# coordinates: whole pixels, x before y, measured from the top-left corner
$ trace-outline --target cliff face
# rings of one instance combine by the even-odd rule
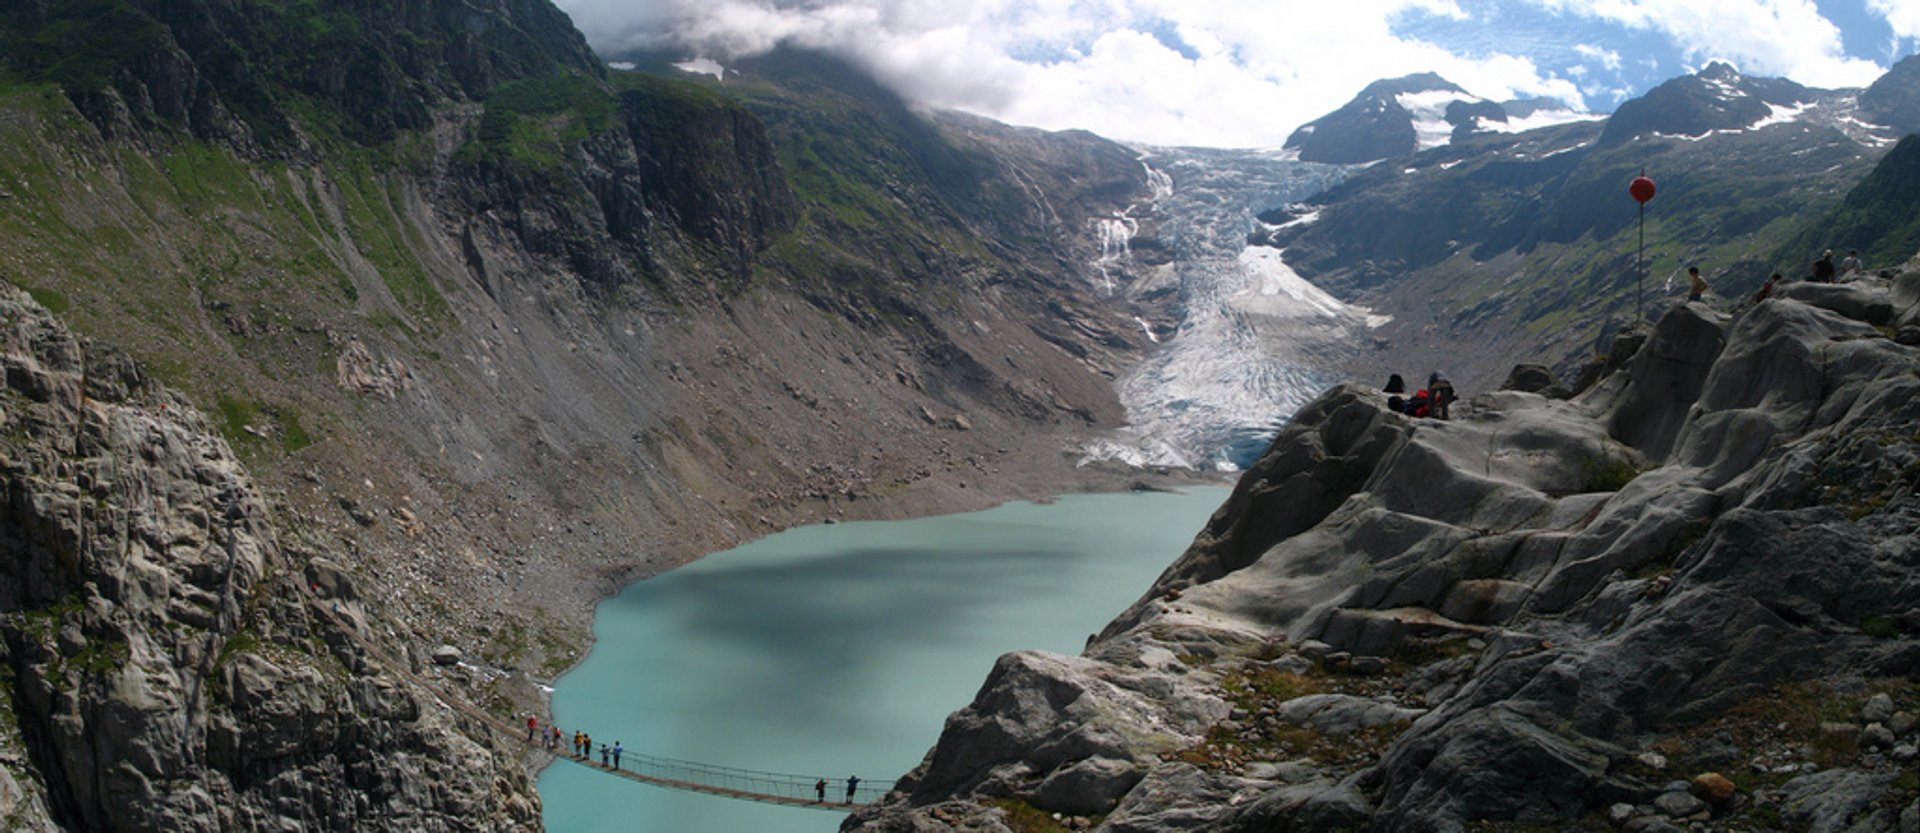
[[[1704,819],[1739,829],[1904,830],[1920,822],[1920,787],[1911,780],[1920,697],[1911,675],[1920,657],[1916,477],[1920,269],[1890,281],[1795,286],[1728,316],[1694,305],[1672,306],[1644,341],[1623,339],[1616,372],[1571,402],[1518,391],[1491,392],[1456,406],[1453,421],[1413,420],[1388,411],[1381,393],[1342,385],[1300,413],[1177,563],[1077,659],[1029,652],[1003,657],[972,704],[951,717],[936,748],[888,801],[850,821],[844,830],[1008,829],[1019,812],[1065,813],[1068,825],[1117,831],[1580,829],[1666,829]]]
[[[0,673],[6,684],[6,799],[0,817],[23,829],[139,830],[324,828],[406,830],[514,829],[537,821],[538,800],[520,763],[412,683],[371,661],[350,635],[311,610],[302,582],[326,580],[345,622],[357,621],[364,611],[335,576],[343,555],[282,530],[238,459],[191,404],[148,379],[126,356],[76,339],[18,290],[0,290],[0,359],[7,383],[0,404],[0,531]]]

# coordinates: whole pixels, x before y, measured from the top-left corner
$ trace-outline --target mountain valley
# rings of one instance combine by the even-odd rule
[[[1165,576],[1078,658],[1010,654],[903,788],[845,829],[996,831],[1029,808],[1107,830],[1466,829],[1466,823],[1588,824],[1614,804],[1652,803],[1683,767],[1726,769],[1754,804],[1721,807],[1760,829],[1903,830],[1919,796],[1893,763],[1915,736],[1859,716],[1876,694],[1911,717],[1915,639],[1908,388],[1913,365],[1920,56],[1863,90],[1818,90],[1710,64],[1601,116],[1538,100],[1493,104],[1430,74],[1384,81],[1272,151],[1149,147],[920,109],[839,59],[789,46],[728,62],[719,77],[676,67],[678,53],[598,55],[547,0],[263,3],[198,0],[31,1],[0,14],[0,345],[0,481],[7,493],[0,600],[0,819],[19,829],[526,829],[540,825],[530,753],[435,698],[444,689],[502,719],[542,709],[546,687],[587,651],[593,603],[631,582],[771,531],[807,524],[960,512],[1013,499],[1240,479],[1233,497]],[[1718,758],[1675,746],[1791,681],[1787,660],[1764,661],[1769,637],[1809,670],[1804,696],[1847,705],[1848,714],[1782,718],[1780,745],[1826,743],[1824,723],[1857,724],[1847,755],[1784,755],[1750,783],[1751,743]],[[1456,423],[1408,422],[1371,390],[1391,372],[1418,379],[1447,371],[1470,402]],[[1860,249],[1874,273],[1851,286],[1790,285],[1765,305],[1747,301],[1773,271],[1799,278],[1822,249]],[[1767,572],[1797,541],[1866,590]],[[1535,363],[1580,399],[1497,390],[1517,363]],[[1643,170],[1660,184],[1646,211],[1646,268],[1627,182]],[[1688,694],[1671,702],[1628,684],[1566,681],[1667,675]],[[1715,291],[1705,307],[1672,303],[1696,262]],[[1558,779],[1546,794],[1524,784],[1534,765]]]

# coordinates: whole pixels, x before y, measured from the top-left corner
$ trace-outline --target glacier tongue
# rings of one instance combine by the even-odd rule
[[[1117,384],[1130,424],[1095,441],[1086,449],[1086,461],[1114,460],[1135,466],[1234,470],[1252,462],[1286,419],[1339,378],[1336,369],[1370,340],[1366,329],[1377,321],[1368,310],[1343,303],[1300,277],[1284,262],[1283,251],[1247,243],[1260,212],[1311,196],[1340,178],[1342,167],[1295,161],[1272,152],[1157,148],[1146,157],[1159,185],[1149,211],[1157,235],[1173,254],[1171,282],[1177,287],[1179,327]],[[1126,290],[1135,295],[1166,286],[1165,275],[1158,280],[1134,279]]]

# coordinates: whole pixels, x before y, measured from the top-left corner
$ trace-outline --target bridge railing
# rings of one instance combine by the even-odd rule
[[[619,768],[660,780],[678,782],[733,793],[777,797],[797,802],[818,801],[822,794],[817,785],[824,779],[824,804],[861,804],[876,800],[894,788],[894,781],[860,779],[851,798],[848,802],[846,777],[812,776],[747,769],[628,752],[622,755]],[[596,760],[586,760],[590,765],[599,766]]]

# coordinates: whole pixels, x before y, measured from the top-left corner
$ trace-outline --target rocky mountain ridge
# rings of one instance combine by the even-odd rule
[[[1815,223],[1891,149],[1901,125],[1866,125],[1858,91],[1817,91],[1775,79],[1747,78],[1721,63],[1675,80],[1625,104],[1605,122],[1568,124],[1512,134],[1486,134],[1372,165],[1310,201],[1269,215],[1270,227],[1252,234],[1254,241],[1284,250],[1288,264],[1337,296],[1394,318],[1376,333],[1386,346],[1349,370],[1363,378],[1441,367],[1474,390],[1497,385],[1514,355],[1542,356],[1564,378],[1572,379],[1617,330],[1675,291],[1686,266],[1698,264],[1723,299],[1743,298],[1775,271],[1802,277],[1806,263],[1826,248],[1865,248],[1878,241],[1842,239]],[[1636,207],[1625,184],[1644,171],[1660,185],[1647,208],[1645,273],[1640,266]],[[1774,255],[1794,239],[1820,239],[1819,249]],[[1887,268],[1914,254],[1888,252],[1873,268]]]
[[[1689,303],[1670,306],[1654,329],[1618,339],[1608,375],[1571,401],[1515,389],[1480,394],[1444,422],[1392,414],[1379,392],[1344,384],[1301,411],[1177,563],[1077,658],[1028,651],[1004,656],[970,705],[950,717],[938,745],[885,802],[850,819],[843,830],[1025,830],[1046,817],[1062,828],[1116,831],[1391,830],[1734,830],[1907,831],[1920,824],[1920,783],[1914,782],[1920,601],[1912,581],[1920,447],[1912,435],[1920,356],[1920,261],[1896,277],[1841,285],[1795,284],[1729,315]]]
[[[1422,73],[1372,82],[1343,107],[1296,129],[1284,143],[1284,148],[1297,151],[1302,161],[1344,164],[1362,164],[1426,150],[1484,132],[1512,132],[1566,122],[1595,120],[1600,116],[1582,113],[1548,98],[1499,103],[1479,98],[1434,73]]]

